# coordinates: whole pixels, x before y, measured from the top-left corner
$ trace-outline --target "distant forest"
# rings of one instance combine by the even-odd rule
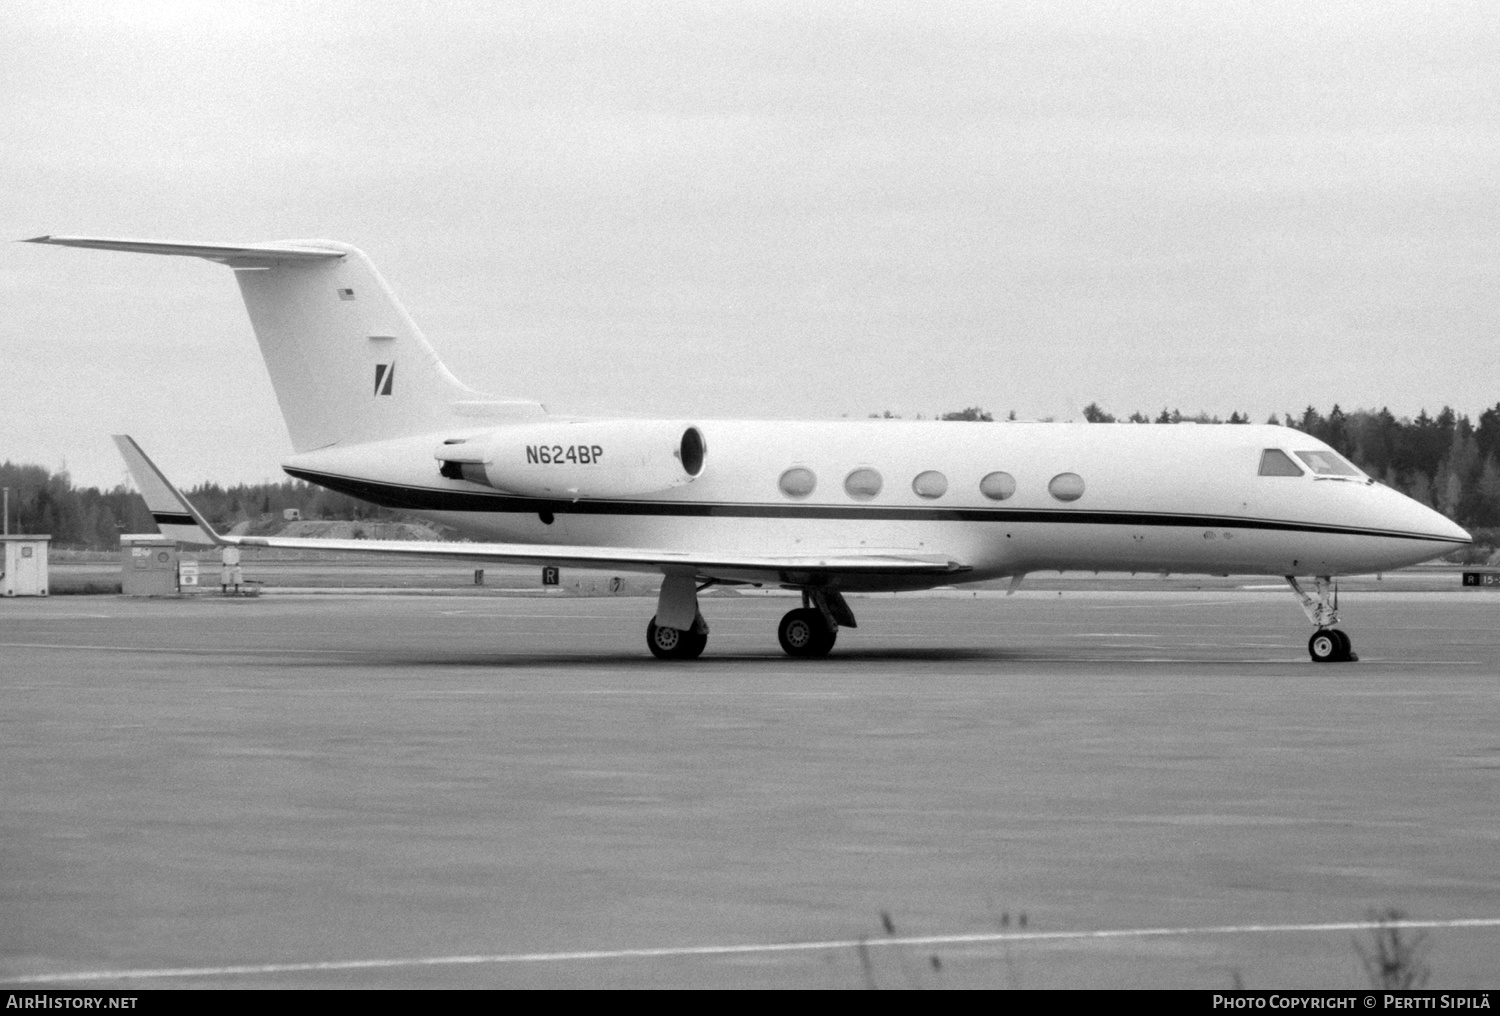
[[[1336,404],[1326,416],[1310,406],[1298,417],[1273,415],[1267,422],[1300,430],[1328,443],[1376,479],[1440,511],[1471,530],[1500,527],[1500,407],[1500,402],[1480,415],[1477,424],[1447,407],[1433,417],[1424,410],[1414,419],[1394,417],[1388,410],[1343,412]],[[153,532],[154,525],[142,499],[122,485],[108,491],[73,486],[69,474],[6,461],[0,468],[0,486],[10,487],[10,532],[52,534],[54,547],[116,549],[120,533]],[[376,507],[304,482],[290,480],[279,483],[243,484],[227,488],[210,483],[187,490],[187,496],[212,524],[224,528],[296,507],[304,519],[405,521],[406,513]],[[1089,422],[1240,424],[1252,422],[1236,411],[1228,419],[1164,410],[1152,419],[1137,411],[1122,421],[1092,402],[1083,412]],[[977,406],[935,416],[939,419],[990,422],[993,416]],[[1484,533],[1484,542],[1495,542],[1496,534]]]

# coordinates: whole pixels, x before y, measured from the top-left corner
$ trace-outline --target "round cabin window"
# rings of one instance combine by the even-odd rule
[[[941,498],[948,490],[948,482],[943,473],[933,470],[928,470],[917,475],[913,480],[912,489],[918,496],[929,499]]]
[[[980,490],[983,495],[992,500],[1003,501],[1013,496],[1016,490],[1016,481],[1011,474],[1001,471],[988,473],[981,481]]]
[[[850,497],[859,500],[871,500],[880,492],[883,482],[879,472],[870,468],[861,468],[853,471],[847,476],[844,484],[846,492]]]
[[[1069,502],[1078,500],[1084,494],[1084,480],[1076,473],[1067,472],[1056,475],[1049,483],[1048,489],[1052,496],[1060,501]]]
[[[799,499],[806,497],[812,493],[816,486],[816,475],[810,470],[803,467],[793,467],[782,473],[778,485],[786,496]]]

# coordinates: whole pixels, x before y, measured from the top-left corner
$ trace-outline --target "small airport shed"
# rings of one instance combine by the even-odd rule
[[[6,535],[0,537],[4,548],[3,569],[0,573],[0,594],[6,597],[21,596],[48,596],[48,581],[49,577],[48,554],[50,535]]]
[[[122,565],[122,592],[127,595],[174,595],[179,591],[178,580],[179,552],[177,542],[158,534],[125,534],[120,537]]]

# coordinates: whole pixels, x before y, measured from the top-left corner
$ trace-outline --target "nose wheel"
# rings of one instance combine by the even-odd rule
[[[1311,658],[1315,663],[1356,661],[1358,657],[1352,650],[1352,642],[1348,635],[1341,630],[1335,629],[1321,629],[1311,636],[1308,647]]]

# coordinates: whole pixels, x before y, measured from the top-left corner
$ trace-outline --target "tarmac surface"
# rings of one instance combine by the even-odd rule
[[[78,597],[0,601],[0,985],[43,987],[1007,987],[1364,988],[1355,929],[1227,931],[1226,927],[1352,923],[1389,908],[1441,923],[1500,919],[1500,592],[1346,593],[1341,608],[1361,661],[1315,666],[1304,649],[1309,629],[1290,594],[1270,591],[1053,592],[850,599],[860,622],[824,661],[788,660],[775,644],[775,620],[796,601],[771,595],[704,598],[713,633],[703,660],[655,662],[643,643],[651,599],[301,594],[245,600]],[[1493,924],[1425,931],[1431,988],[1500,985],[1500,928]],[[893,938],[1014,934],[1006,940],[893,944]],[[715,953],[715,947],[828,944]]]

